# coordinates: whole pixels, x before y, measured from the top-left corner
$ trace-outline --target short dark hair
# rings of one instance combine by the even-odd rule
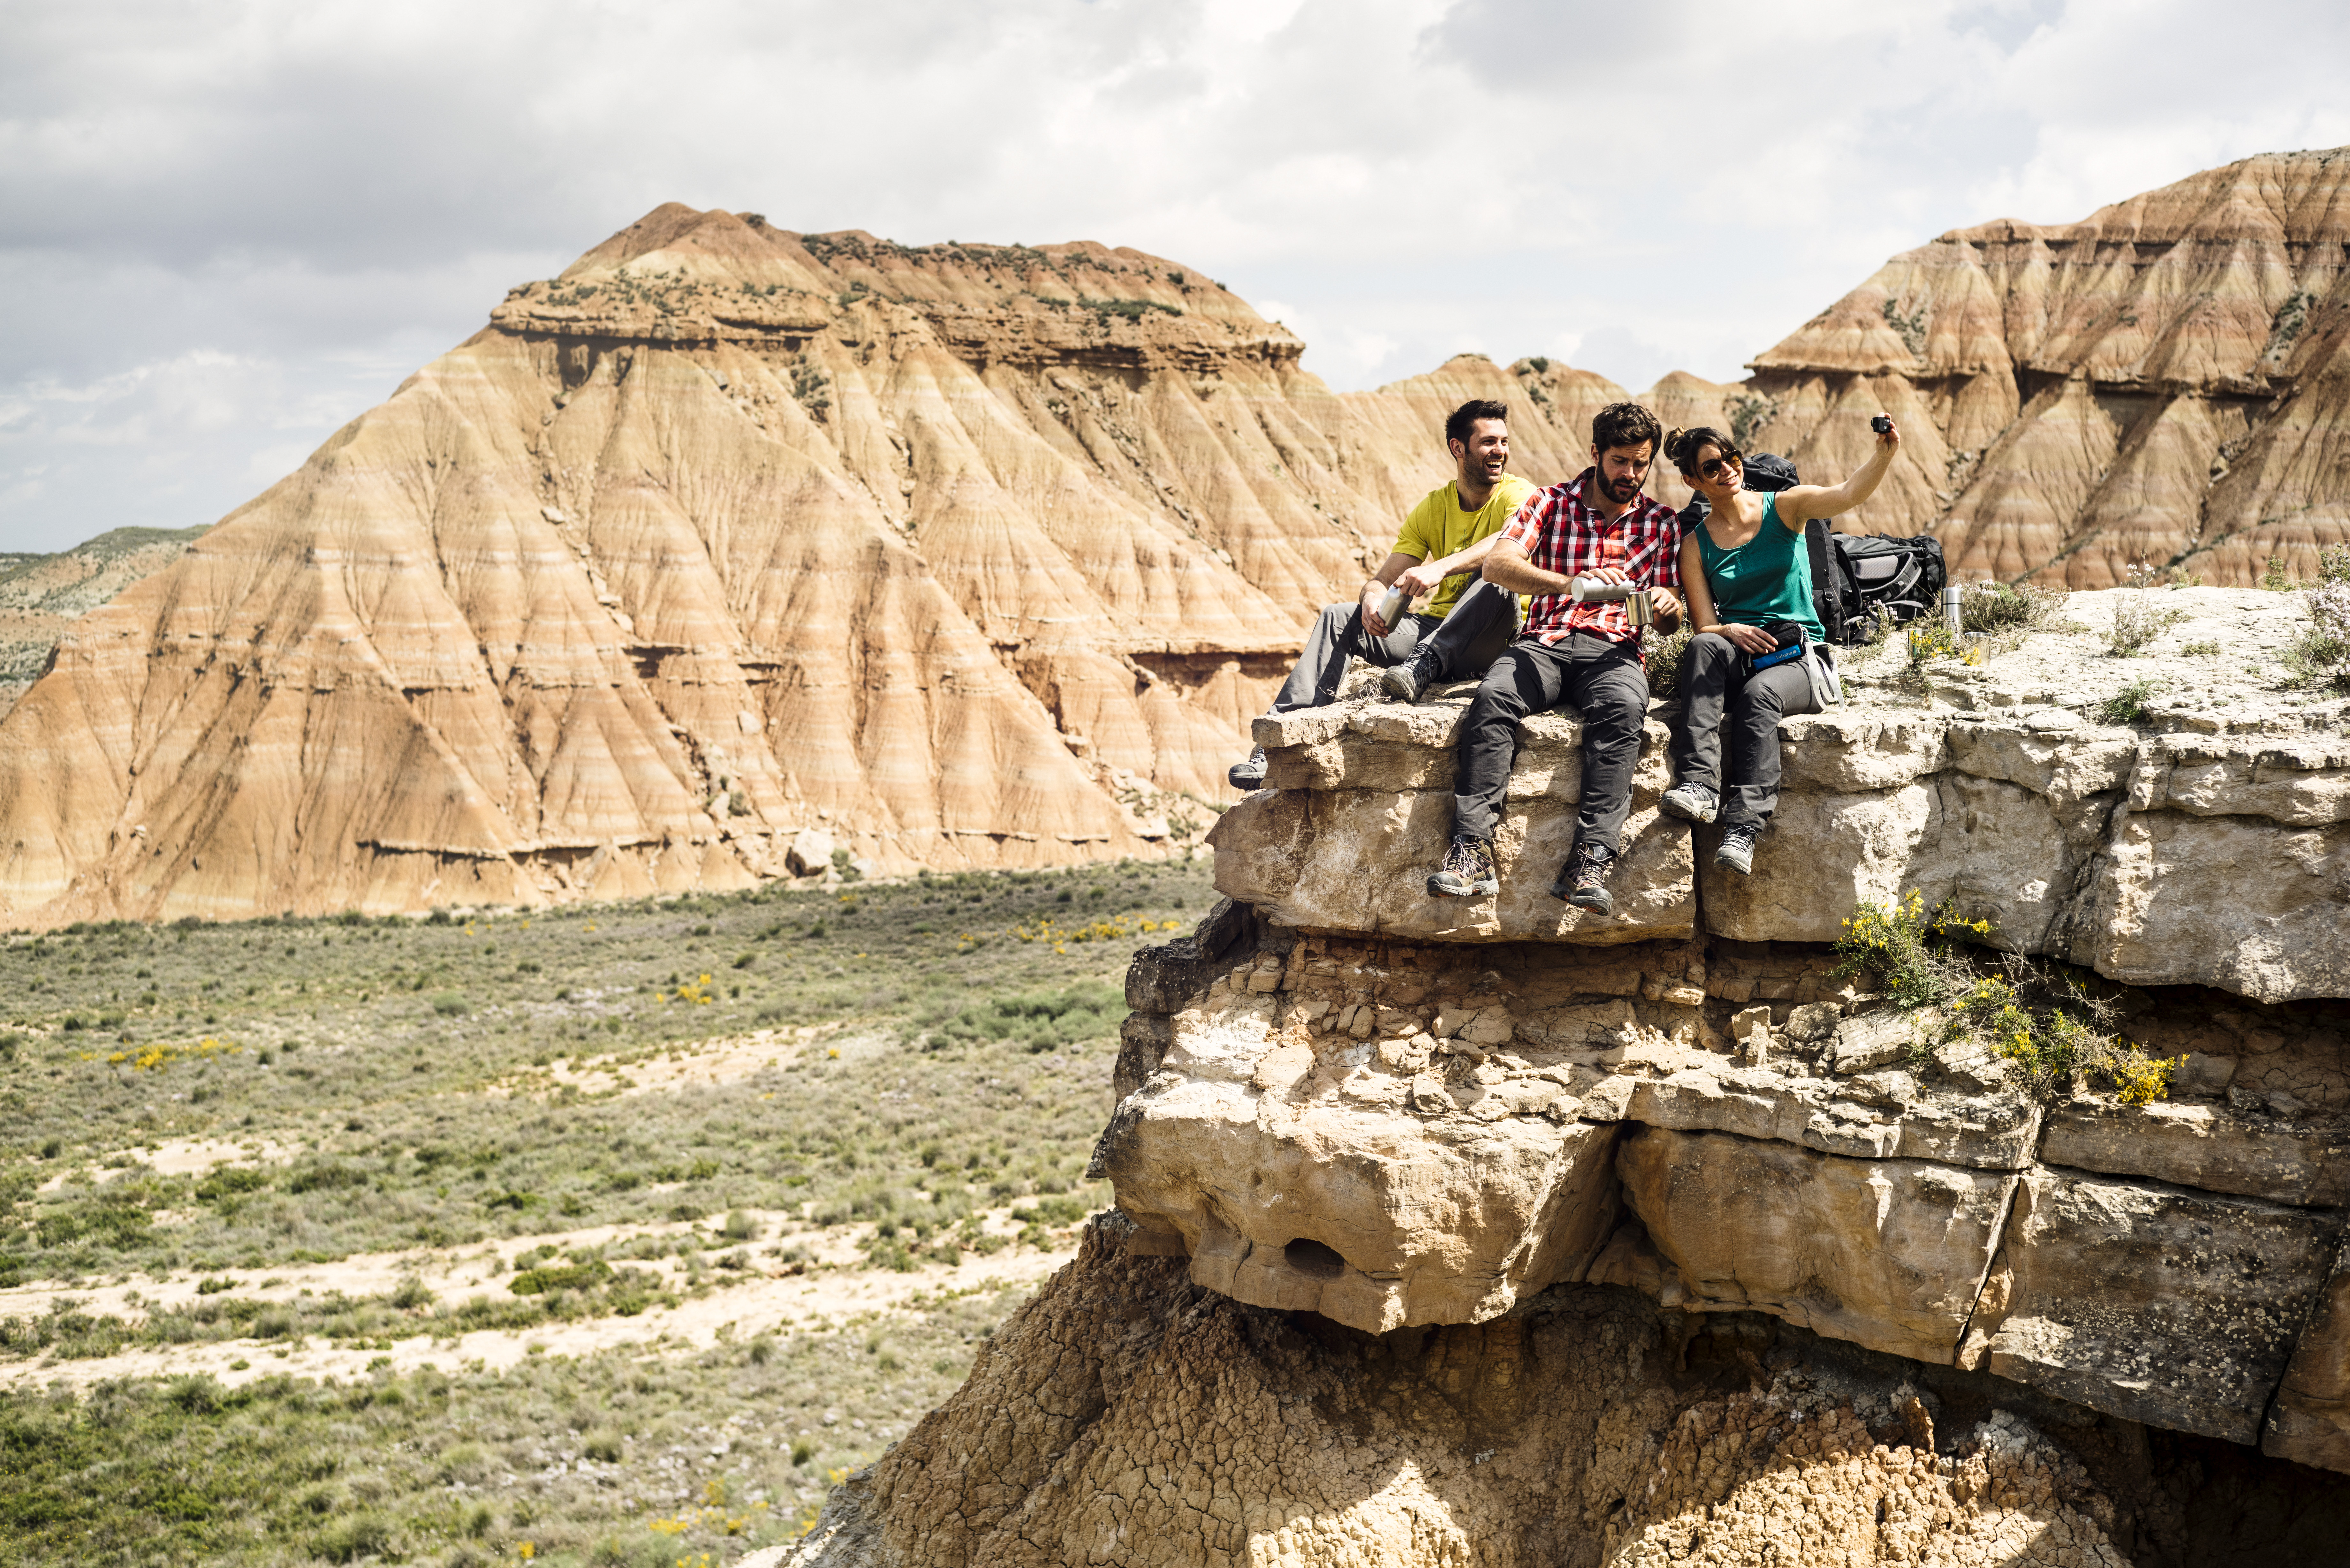
[[[1629,450],[1646,442],[1653,446],[1659,441],[1663,431],[1654,413],[1636,402],[1626,401],[1607,405],[1594,418],[1592,427],[1593,444],[1601,453],[1610,450]]]
[[[1479,421],[1490,420],[1506,422],[1508,418],[1507,405],[1503,401],[1492,400],[1472,400],[1462,404],[1449,416],[1445,425],[1445,433],[1448,443],[1456,440],[1465,443],[1472,437],[1474,425]]]
[[[1664,455],[1670,458],[1683,475],[1695,474],[1698,453],[1706,446],[1711,445],[1726,453],[1737,450],[1732,440],[1711,427],[1702,426],[1671,431],[1665,441]]]

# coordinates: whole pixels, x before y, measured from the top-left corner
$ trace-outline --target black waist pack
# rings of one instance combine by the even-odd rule
[[[1769,653],[1748,656],[1750,674],[1803,659],[1809,639],[1807,630],[1800,623],[1781,619],[1763,623],[1760,629],[1773,638],[1776,648]]]

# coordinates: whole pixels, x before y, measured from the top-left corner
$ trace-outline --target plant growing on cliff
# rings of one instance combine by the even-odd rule
[[[2141,563],[2128,568],[2129,587],[2137,590],[2116,600],[2113,622],[2106,634],[2107,654],[2111,657],[2136,657],[2173,625],[2186,618],[2185,611],[2160,606],[2151,596],[2156,575],[2153,567]]]
[[[1988,919],[1965,920],[1948,899],[1928,909],[1919,892],[1916,889],[1882,906],[1866,900],[1858,904],[1834,946],[1842,961],[1833,972],[1836,979],[1865,971],[1873,974],[1897,1006],[1911,1010],[1935,1004],[1960,992],[1974,978],[1970,966],[1950,945],[1959,936],[1987,937],[1993,929]]]
[[[2147,718],[2148,702],[2162,688],[2164,683],[2158,679],[2145,678],[2129,683],[2100,704],[2098,711],[2101,720],[2107,724],[2134,725]]]
[[[2081,630],[2064,613],[2070,597],[2066,590],[2033,584],[2013,585],[1985,582],[1970,585],[1961,602],[1961,628],[1969,635],[1992,639],[1992,653],[2008,651],[2032,632],[2044,630]]]
[[[2085,1022],[2061,1005],[2033,1005],[2025,989],[2046,990],[2045,975],[2019,961],[2023,988],[2009,978],[1981,979],[1952,1008],[1955,1023],[1981,1037],[2002,1057],[2021,1067],[2032,1094],[2043,1100],[2054,1100],[2069,1092],[2075,1076],[2104,1080],[2124,1105],[2142,1106],[2165,1096],[2179,1062],[2149,1056],[2140,1048]],[[2110,1009],[2068,978],[2063,982],[2065,997],[2100,1023]]]
[[[2308,623],[2282,655],[2290,673],[2289,684],[2350,691],[2350,546],[2334,546],[2320,552],[2319,581],[2303,595]]]

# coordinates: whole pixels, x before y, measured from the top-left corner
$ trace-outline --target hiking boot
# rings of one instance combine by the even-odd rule
[[[1742,875],[1751,874],[1753,854],[1760,829],[1756,825],[1738,825],[1726,829],[1715,856],[1715,864],[1726,867]]]
[[[1232,765],[1228,771],[1228,780],[1232,787],[1242,792],[1251,792],[1263,788],[1269,769],[1264,748],[1254,746],[1246,761]]]
[[[1563,898],[1572,906],[1604,915],[1612,913],[1613,897],[1603,884],[1616,857],[1615,852],[1595,843],[1577,843],[1549,889],[1554,897]]]
[[[1452,837],[1441,869],[1428,879],[1427,888],[1430,897],[1475,897],[1498,895],[1499,884],[1494,866],[1491,841],[1458,836]]]
[[[1402,664],[1388,668],[1380,675],[1380,685],[1386,695],[1396,701],[1409,704],[1418,702],[1428,690],[1440,679],[1441,670],[1431,650],[1424,649],[1417,651]]]
[[[1683,783],[1666,792],[1660,802],[1660,809],[1668,815],[1695,823],[1711,823],[1715,820],[1720,805],[1720,797],[1712,788],[1698,783]]]

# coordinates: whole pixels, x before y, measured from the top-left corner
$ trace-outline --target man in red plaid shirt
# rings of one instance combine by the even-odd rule
[[[1428,881],[1431,896],[1470,897],[1499,893],[1492,845],[1523,718],[1568,703],[1580,711],[1583,728],[1581,794],[1575,844],[1550,890],[1575,906],[1606,915],[1613,909],[1605,877],[1619,851],[1649,693],[1638,637],[1621,602],[1577,604],[1567,596],[1573,576],[1644,586],[1660,627],[1670,628],[1679,618],[1679,522],[1675,513],[1640,492],[1663,433],[1653,413],[1636,403],[1609,404],[1593,419],[1592,465],[1574,479],[1535,493],[1503,530],[1484,565],[1485,581],[1505,590],[1534,595],[1523,633],[1492,666],[1475,696],[1459,742],[1452,836],[1442,868]]]

